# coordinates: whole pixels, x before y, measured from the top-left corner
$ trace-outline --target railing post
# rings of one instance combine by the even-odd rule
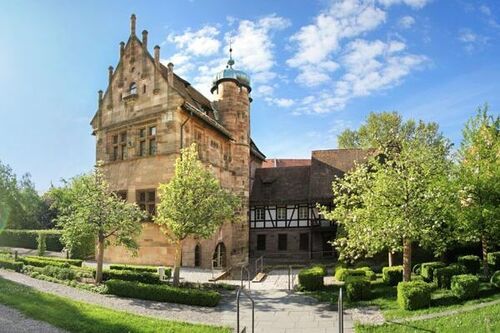
[[[17,261],[18,259],[18,252],[16,249],[14,252],[14,261]]]
[[[288,289],[290,292],[291,288],[291,265],[289,265],[288,268]]]
[[[342,285],[339,290],[338,305],[338,316],[339,314],[338,321],[338,333],[343,333],[343,310],[343,290]]]
[[[255,323],[255,303],[253,299],[250,295],[250,294],[241,288],[239,288],[237,292],[237,332],[240,333],[240,309],[239,305],[240,301],[240,295],[242,291],[250,300],[252,304],[252,333],[254,333]],[[246,327],[244,331],[245,333],[246,331]]]

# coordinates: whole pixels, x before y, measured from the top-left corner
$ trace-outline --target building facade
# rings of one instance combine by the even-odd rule
[[[175,161],[180,155],[181,149],[195,142],[201,159],[214,173],[224,188],[238,195],[243,203],[233,221],[226,222],[211,239],[188,239],[183,242],[182,262],[183,266],[216,267],[232,267],[248,262],[249,258],[264,255],[269,258],[296,260],[301,261],[332,256],[332,248],[328,242],[335,236],[336,228],[334,223],[324,220],[318,212],[317,204],[331,205],[331,183],[335,176],[340,176],[365,156],[364,151],[352,150],[313,151],[311,160],[276,159],[267,161],[250,137],[250,78],[244,73],[233,68],[234,60],[230,57],[226,68],[215,75],[211,89],[213,101],[208,99],[175,73],[173,64],[163,65],[160,61],[160,47],[156,45],[152,56],[148,49],[148,34],[145,29],[139,38],[136,34],[136,19],[133,14],[130,21],[130,35],[127,42],[120,42],[118,65],[108,67],[108,88],[98,93],[98,110],[90,123],[96,140],[96,161],[102,162],[102,169],[112,189],[125,200],[136,203],[149,214],[150,218],[143,222],[138,254],[134,257],[122,247],[111,247],[106,250],[104,261],[114,263],[172,265],[174,261],[174,248],[151,218],[155,214],[158,201],[157,190],[159,184],[168,182],[174,174]]]

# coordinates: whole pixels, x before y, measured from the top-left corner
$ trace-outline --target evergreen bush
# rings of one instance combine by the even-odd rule
[[[467,256],[462,256],[458,257],[458,263],[463,265],[465,266],[467,271],[465,272],[468,274],[472,274],[474,275],[478,273],[480,269],[481,260],[478,256],[472,255],[465,255]]]
[[[397,287],[397,301],[400,307],[405,310],[414,310],[429,307],[430,305],[432,287],[428,283],[420,281],[411,281],[409,282],[400,282]]]
[[[312,266],[314,267],[304,269],[299,272],[298,277],[299,283],[303,289],[311,291],[323,289],[324,283],[323,279],[326,275],[326,271],[325,267],[317,265],[319,266]]]
[[[476,297],[479,291],[479,278],[476,276],[468,274],[464,274],[462,275],[457,275],[452,277],[451,282],[451,290],[453,294],[461,300],[467,300]]]
[[[383,279],[384,283],[385,283],[391,286],[395,286],[400,282],[403,280],[403,266],[391,266],[389,267],[385,267],[382,269]]]
[[[422,263],[421,268],[421,274],[420,274],[424,279],[427,282],[432,282],[434,278],[434,274],[433,274],[435,269],[445,267],[445,264],[441,262],[425,262],[427,263]]]

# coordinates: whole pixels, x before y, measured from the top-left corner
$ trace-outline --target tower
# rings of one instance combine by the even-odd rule
[[[251,100],[250,95],[251,89],[249,76],[242,71],[237,70],[233,68],[235,62],[232,57],[232,49],[230,49],[230,56],[226,68],[220,72],[216,74],[211,91],[214,96],[214,106],[218,113],[220,123],[232,134],[231,149],[229,160],[229,168],[232,174],[233,179],[232,184],[232,191],[238,195],[242,203],[241,208],[238,214],[241,223],[231,223],[231,261],[233,265],[239,263],[248,261],[249,228],[248,219],[249,197],[250,191],[249,187],[250,171],[250,104]]]

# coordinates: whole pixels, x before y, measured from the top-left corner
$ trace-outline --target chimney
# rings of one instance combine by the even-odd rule
[[[148,33],[148,31],[147,30],[143,30],[142,33],[142,40],[143,48],[146,49],[147,49]]]
[[[122,40],[120,43],[120,59],[122,58],[124,54],[124,50],[125,44]]]
[[[136,18],[135,14],[132,14],[130,20],[130,28],[131,36],[135,36],[136,32]]]
[[[155,64],[157,65],[159,64],[160,56],[160,46],[156,45],[154,48],[154,56]]]
[[[104,91],[100,90],[98,92],[98,104],[99,110],[102,104],[103,92]]]
[[[174,64],[170,62],[169,62],[167,66],[168,70],[168,74],[167,78],[168,80],[168,82],[171,86],[173,83],[173,72]]]

